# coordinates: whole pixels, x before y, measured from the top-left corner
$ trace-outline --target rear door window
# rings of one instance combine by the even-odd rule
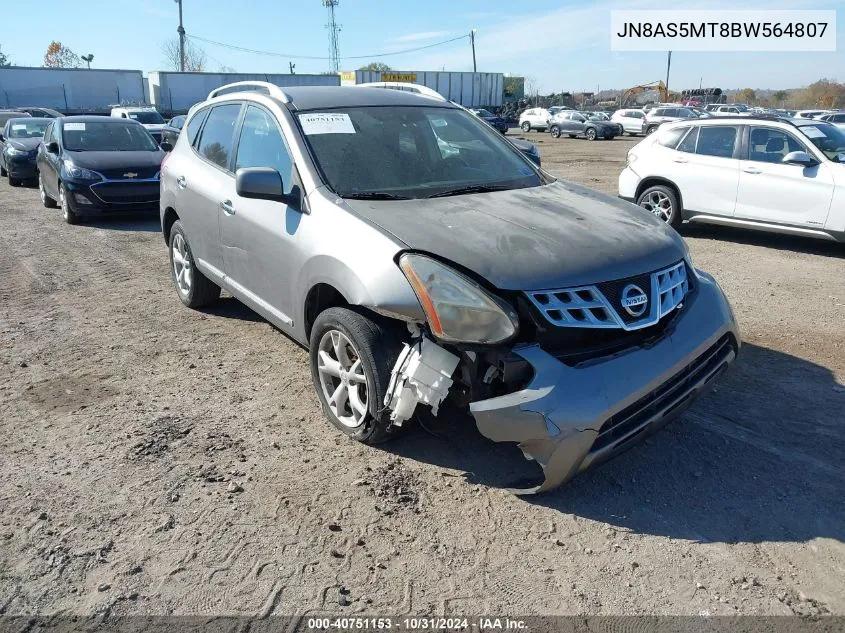
[[[696,150],[696,154],[726,158],[733,157],[735,143],[738,135],[738,131],[737,127],[731,126],[704,126],[700,128]]]
[[[233,148],[235,128],[242,106],[238,103],[217,106],[212,108],[203,127],[198,150],[201,156],[210,162],[228,171]]]

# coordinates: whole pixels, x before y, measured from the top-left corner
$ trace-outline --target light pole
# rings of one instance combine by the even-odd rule
[[[474,28],[470,33],[470,38],[472,51],[473,63],[473,72],[477,72],[476,58],[475,43],[475,35],[476,31]]]
[[[179,35],[179,54],[180,72],[185,72],[185,30],[183,26],[182,9],[182,0],[173,0],[178,4],[179,10],[179,26],[176,31]]]
[[[94,55],[89,53],[90,54],[81,56],[81,59],[87,63],[87,68],[90,69],[90,65],[94,58]]]

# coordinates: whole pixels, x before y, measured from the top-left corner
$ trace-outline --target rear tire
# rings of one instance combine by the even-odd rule
[[[68,197],[67,189],[64,184],[60,184],[59,189],[59,205],[62,211],[62,216],[65,222],[70,225],[76,225],[81,222],[81,218],[72,207]]]
[[[653,214],[677,230],[680,226],[682,222],[682,215],[677,194],[672,188],[664,185],[655,185],[644,190],[637,199],[637,204]]]
[[[529,122],[525,120],[520,126],[523,132],[527,133],[531,131],[531,126]]]
[[[53,209],[57,207],[56,201],[47,194],[43,184],[42,176],[39,171],[38,182],[39,194],[41,198],[42,203],[45,208]]]
[[[315,321],[310,338],[310,363],[313,383],[326,416],[333,425],[349,437],[366,444],[377,444],[394,437],[402,427],[393,426],[390,420],[390,412],[384,405],[392,369],[402,346],[389,322],[375,319],[358,307],[334,307],[321,312]],[[338,376],[331,371],[331,367],[343,369]]]
[[[221,288],[211,281],[196,267],[184,229],[179,219],[171,226],[170,239],[170,262],[171,276],[180,299],[188,308],[197,309],[208,305],[219,299]]]
[[[8,176],[8,182],[11,187],[18,187],[22,184],[22,180],[17,178],[13,178],[10,173]]]
[[[658,126],[654,125],[653,126],[649,126],[646,131],[646,135],[650,135],[656,130]]]

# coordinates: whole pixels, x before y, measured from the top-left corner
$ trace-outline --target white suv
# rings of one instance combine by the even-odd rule
[[[121,118],[134,120],[143,125],[153,137],[156,142],[160,144],[162,140],[163,129],[167,126],[165,120],[155,107],[147,106],[122,106],[112,108],[110,114],[111,117]]]
[[[649,210],[677,228],[683,220],[754,228],[777,232],[845,241],[845,131],[829,123],[808,119],[716,118],[664,124],[657,133],[646,138],[629,151],[626,166],[619,178],[619,196]]]
[[[612,121],[618,123],[622,126],[624,132],[632,136],[635,136],[643,133],[643,121],[646,113],[639,109],[622,109],[614,112],[610,119]]]
[[[528,132],[532,129],[545,130],[549,128],[549,120],[551,116],[548,109],[542,108],[531,108],[526,110],[520,115],[519,122],[519,126],[524,132]]]

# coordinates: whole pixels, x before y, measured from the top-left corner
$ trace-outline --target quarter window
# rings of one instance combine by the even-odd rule
[[[196,113],[191,119],[186,128],[188,140],[190,144],[195,146],[198,133],[209,111],[207,108]]]
[[[240,104],[227,104],[213,107],[208,116],[208,120],[203,128],[199,146],[199,153],[208,160],[224,169],[228,169],[233,145],[235,127],[241,108]]]
[[[657,142],[664,147],[675,148],[679,141],[689,129],[688,127],[677,127],[675,128],[659,130]]]
[[[277,124],[270,114],[260,108],[250,105],[247,109],[242,128],[237,152],[236,169],[251,167],[270,167],[276,169],[281,175],[286,192],[289,192],[292,182],[292,161]]]
[[[704,126],[700,128],[698,142],[696,148],[696,153],[700,155],[706,155],[726,158],[730,158],[733,154],[737,135],[737,127]]]
[[[694,127],[678,146],[676,149],[679,151],[689,153],[695,153],[696,145],[698,137],[699,127]]]

